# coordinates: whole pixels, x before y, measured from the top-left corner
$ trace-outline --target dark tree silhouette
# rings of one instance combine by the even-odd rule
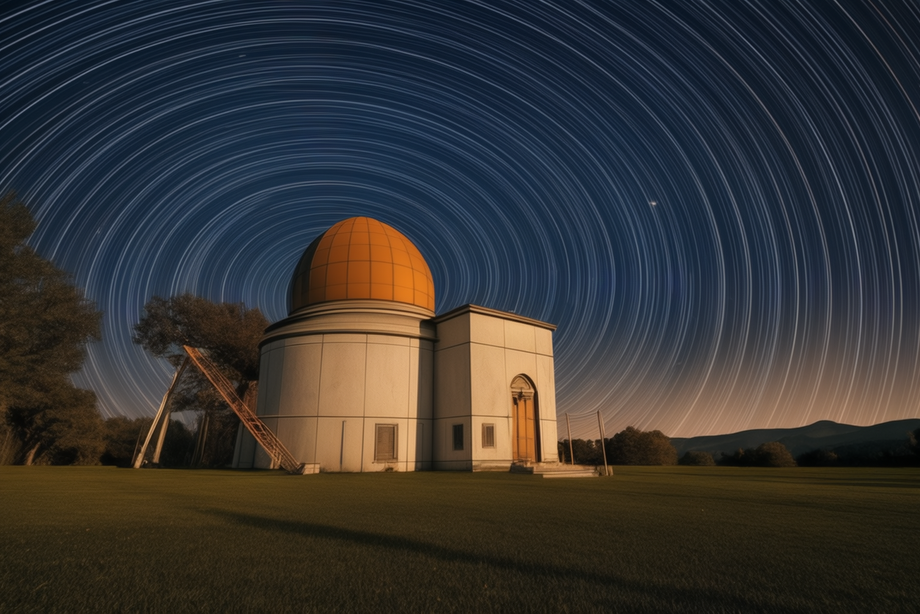
[[[166,358],[176,367],[184,358],[183,344],[206,350],[210,358],[226,377],[235,383],[238,396],[244,397],[248,389],[257,382],[259,374],[259,342],[268,323],[258,308],[248,309],[241,303],[217,303],[189,294],[183,294],[166,299],[156,295],[147,302],[144,315],[135,327],[134,341],[142,346],[155,356]],[[193,368],[188,370],[172,401],[175,411],[197,410],[202,413],[199,424],[204,426],[205,434],[197,461],[206,466],[223,466],[231,461],[235,436],[239,421],[203,375]]]
[[[780,442],[766,442],[753,449],[740,449],[730,454],[722,453],[718,464],[726,466],[788,467],[796,466],[795,460],[784,444]]]
[[[610,439],[607,444],[607,459],[610,464],[619,465],[677,465],[677,453],[669,438],[657,430],[644,432],[633,427],[628,427],[623,431],[619,432]]]
[[[816,449],[802,454],[795,458],[797,465],[804,467],[823,467],[834,466],[838,464],[838,457],[836,453],[832,451],[820,449]]]
[[[258,308],[248,309],[241,303],[216,303],[188,293],[165,299],[158,296],[152,297],[145,306],[145,313],[135,328],[134,341],[141,345],[155,356],[168,358],[176,366],[185,357],[181,346],[190,345],[207,351],[210,359],[221,368],[229,371],[228,376],[235,381],[257,381],[259,376],[259,342],[268,323]]]
[[[796,466],[796,462],[785,445],[779,442],[766,442],[757,447],[754,451],[754,465],[764,467],[791,467]]]
[[[105,420],[104,426],[105,438],[105,450],[101,457],[102,464],[129,467],[134,459],[138,447],[149,430],[153,418],[139,418],[131,419],[120,416]],[[194,448],[194,436],[181,421],[171,419],[160,459],[160,467],[183,467],[188,465]]]
[[[603,459],[600,444],[600,440],[591,440],[575,439],[571,441],[576,464],[589,465],[598,465],[603,463]],[[568,439],[559,443],[560,457],[565,462],[571,462],[571,458]]]
[[[688,451],[679,459],[678,464],[686,466],[714,466],[716,463],[711,453],[702,451]]]
[[[95,395],[91,392],[74,387],[69,376],[82,366],[86,343],[100,338],[100,313],[74,284],[68,274],[37,254],[26,242],[36,226],[27,206],[11,191],[0,197],[0,383],[0,421],[3,425],[1,459],[25,464],[40,463],[96,463],[101,442],[101,421],[95,408]]]

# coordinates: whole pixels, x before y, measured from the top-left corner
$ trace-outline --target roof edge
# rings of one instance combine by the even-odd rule
[[[518,322],[542,328],[552,331],[557,330],[557,325],[530,318],[513,313],[493,309],[471,304],[467,304],[453,309],[432,319],[435,325],[467,313],[475,313],[500,318],[506,320]]]

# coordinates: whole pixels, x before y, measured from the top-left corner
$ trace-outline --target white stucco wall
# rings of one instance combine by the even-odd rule
[[[541,462],[558,460],[556,441],[557,437],[552,345],[552,326],[510,314],[473,306],[466,306],[436,319],[438,340],[435,346],[435,381],[434,426],[438,445],[433,454],[434,469],[470,470],[506,467],[512,462],[512,421],[510,383],[517,375],[524,375],[532,382],[537,392],[538,432]],[[464,424],[464,451],[453,451],[452,428],[454,424]],[[482,424],[494,424],[494,447],[488,448],[482,446]]]
[[[320,471],[410,471],[430,468],[433,354],[432,340],[406,336],[412,325],[400,320],[393,335],[384,331],[394,320],[390,312],[377,319],[365,304],[363,313],[344,314],[337,312],[323,324],[324,311],[305,322],[301,319],[276,328],[261,348],[260,385],[257,413],[298,461],[318,465]],[[235,466],[269,468],[270,460],[246,432],[238,438]],[[375,462],[376,428],[377,424],[396,425],[396,460]],[[349,326],[374,330],[371,334],[347,331]],[[413,315],[417,335],[421,318]],[[321,332],[325,327],[336,332]]]

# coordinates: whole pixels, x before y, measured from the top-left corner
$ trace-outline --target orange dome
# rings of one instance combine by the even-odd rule
[[[415,245],[397,230],[376,220],[365,217],[355,217],[340,221],[314,240],[305,251],[295,270],[290,287],[290,313],[313,304],[329,301],[352,299],[373,299],[407,303],[434,311],[434,284],[428,265]]]

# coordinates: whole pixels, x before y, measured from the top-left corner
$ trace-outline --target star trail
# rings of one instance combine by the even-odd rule
[[[0,9],[0,190],[14,189],[29,202],[40,225],[30,244],[67,271],[104,312],[104,341],[91,345],[76,384],[96,391],[102,415],[152,416],[171,376],[171,368],[131,342],[132,329],[149,297],[186,292],[260,308],[272,322],[286,316],[286,287],[301,253],[314,237],[342,219],[361,214],[389,224],[413,240],[427,260],[435,280],[437,313],[469,302],[554,323],[559,420],[569,412],[575,437],[597,436],[596,410],[603,413],[608,435],[629,425],[684,436],[803,425],[823,419],[862,425],[920,415],[920,7],[911,1],[615,2],[139,1],[4,1]]]

